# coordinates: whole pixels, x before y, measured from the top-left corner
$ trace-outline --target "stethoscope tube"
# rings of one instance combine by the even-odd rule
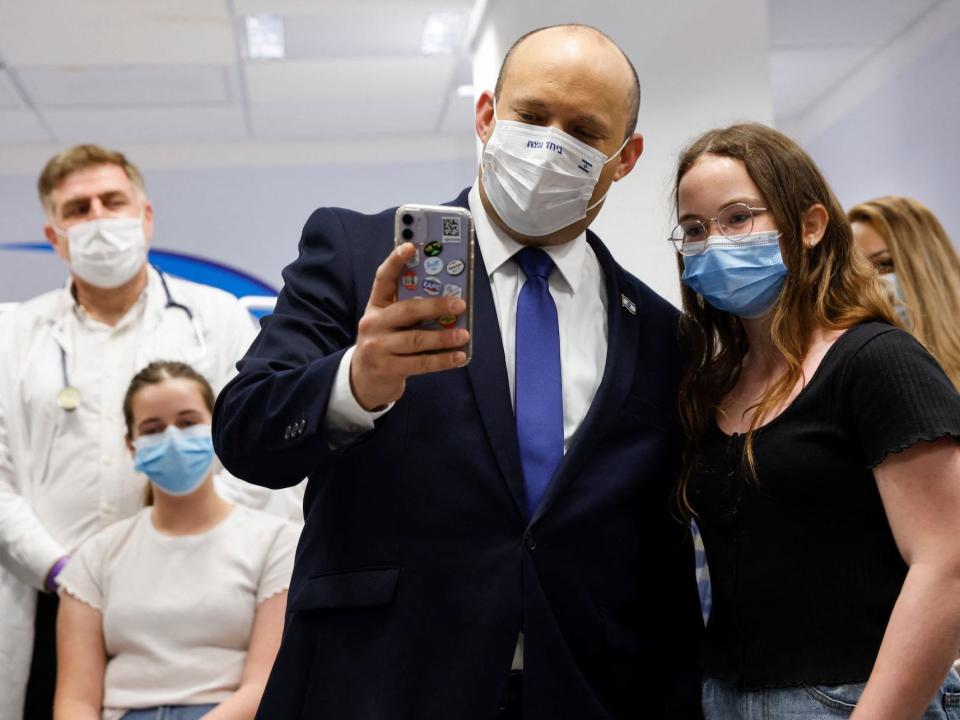
[[[63,386],[57,395],[58,405],[67,412],[71,412],[77,409],[80,403],[80,391],[71,384],[68,371],[67,354],[63,344],[58,342],[61,360]],[[174,300],[163,272],[151,265],[158,273],[166,298],[164,309],[175,308],[183,311],[189,319],[202,355],[206,353],[206,342],[201,329],[192,310],[187,306]]]

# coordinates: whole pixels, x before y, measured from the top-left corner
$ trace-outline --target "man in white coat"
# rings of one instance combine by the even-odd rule
[[[153,232],[153,208],[147,199],[141,174],[122,154],[92,145],[80,145],[50,159],[39,178],[39,194],[46,216],[45,235],[71,271],[66,286],[27,301],[0,316],[0,663],[0,720],[39,719],[51,717],[55,672],[56,578],[79,544],[110,523],[133,514],[143,505],[146,481],[136,473],[124,442],[123,396],[134,373],[154,359],[181,360],[198,369],[218,391],[235,372],[235,364],[255,336],[255,324],[237,299],[220,290],[163,275],[147,263],[147,249]],[[249,505],[263,506],[269,498],[259,489],[228,478],[220,483],[221,494]]]

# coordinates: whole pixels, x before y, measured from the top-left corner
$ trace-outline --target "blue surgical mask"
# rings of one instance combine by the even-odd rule
[[[734,242],[722,235],[708,237],[704,253],[684,257],[683,282],[715,308],[743,318],[761,317],[770,311],[776,302],[787,274],[780,250],[778,231],[755,232]]]
[[[886,273],[879,276],[881,280],[885,282],[891,294],[891,300],[901,322],[906,327],[910,327],[910,320],[904,298],[903,290],[896,273]]]
[[[181,430],[171,424],[164,432],[141,436],[134,441],[135,453],[135,469],[146,474],[152,483],[165,493],[178,496],[190,494],[200,486],[207,475],[215,458],[210,425],[194,425]]]

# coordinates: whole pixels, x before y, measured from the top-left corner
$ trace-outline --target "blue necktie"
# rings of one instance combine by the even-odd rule
[[[528,519],[532,518],[557,467],[563,458],[564,446],[560,348],[557,309],[549,290],[548,278],[554,267],[553,261],[543,250],[527,246],[513,257],[527,277],[518,297],[516,317],[515,404],[516,427],[524,479]]]

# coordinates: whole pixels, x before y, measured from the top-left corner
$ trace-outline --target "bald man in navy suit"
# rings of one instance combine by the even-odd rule
[[[396,281],[414,253],[410,243],[394,249],[394,209],[373,216],[323,207],[305,223],[298,259],[285,270],[285,287],[235,378],[218,398],[214,422],[216,448],[226,467],[237,476],[267,487],[287,487],[310,475],[305,500],[306,523],[297,555],[283,640],[257,718],[524,720],[631,718],[673,720],[700,717],[700,677],[696,657],[701,626],[690,531],[670,512],[681,446],[675,403],[681,365],[675,309],[618,265],[601,241],[588,229],[613,183],[630,173],[643,149],[643,138],[634,132],[640,87],[630,61],[604,34],[586,26],[556,26],[521,37],[506,57],[495,92],[484,92],[477,104],[476,129],[485,146],[480,178],[449,205],[471,210],[477,238],[472,361],[465,365],[465,330],[423,330],[416,324],[464,311],[464,300],[444,297],[396,301]]]

